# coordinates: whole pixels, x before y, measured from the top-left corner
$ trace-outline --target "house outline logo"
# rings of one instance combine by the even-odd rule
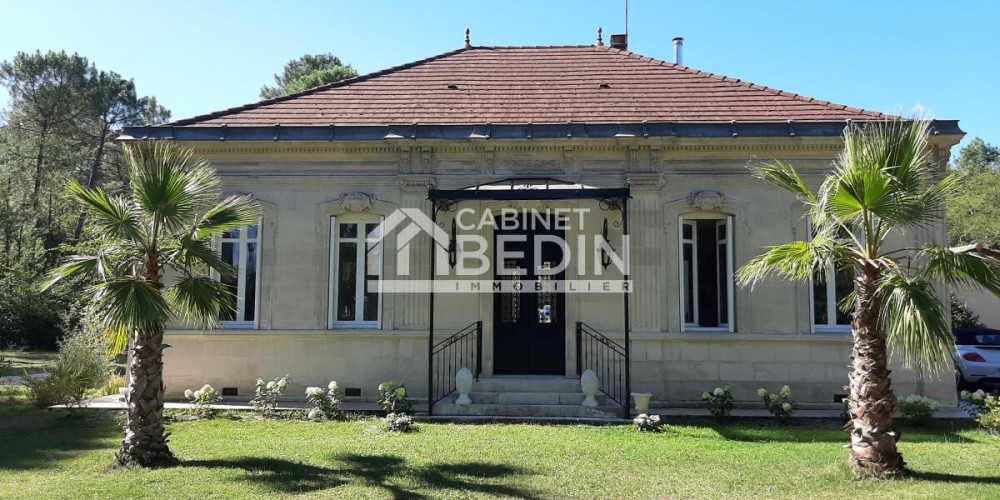
[[[377,237],[367,239],[369,244],[380,243],[386,235],[395,230],[405,223],[410,223],[399,230],[396,237],[396,274],[400,276],[410,276],[410,242],[421,233],[430,235],[437,246],[447,249],[450,242],[450,238],[447,232],[436,224],[428,215],[418,208],[401,208],[395,210],[380,223]]]

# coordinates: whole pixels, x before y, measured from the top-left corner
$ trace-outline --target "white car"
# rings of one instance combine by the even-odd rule
[[[956,377],[959,389],[974,388],[1000,388],[1000,330],[981,328],[954,328],[956,348],[954,357],[956,365]]]

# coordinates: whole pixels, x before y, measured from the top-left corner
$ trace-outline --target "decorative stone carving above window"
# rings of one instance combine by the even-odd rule
[[[724,206],[725,202],[725,197],[720,191],[705,190],[693,192],[687,198],[688,203],[691,207],[699,210],[712,211],[718,210]]]
[[[359,193],[347,193],[341,196],[338,200],[341,206],[341,210],[344,212],[367,212],[371,210],[374,200],[374,196],[369,193],[357,192]]]
[[[665,184],[665,180],[663,176],[659,174],[630,174],[626,179],[626,184],[631,190],[638,191],[659,191]]]

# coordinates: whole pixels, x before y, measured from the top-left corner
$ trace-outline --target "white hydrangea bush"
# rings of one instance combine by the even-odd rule
[[[197,390],[188,389],[184,391],[184,395],[191,405],[192,412],[197,416],[204,418],[209,418],[215,415],[215,409],[211,406],[222,402],[222,397],[210,384],[206,384]]]
[[[974,418],[978,418],[980,414],[986,411],[986,401],[987,395],[984,390],[980,389],[975,391],[970,391],[964,390],[960,392],[960,405]]]
[[[940,405],[938,401],[921,395],[911,394],[899,400],[897,404],[901,415],[905,418],[908,423],[915,425],[924,425],[933,420],[933,416]]]
[[[786,422],[792,414],[794,410],[794,404],[791,398],[791,390],[788,385],[784,385],[777,393],[772,393],[764,388],[758,389],[757,393],[764,403],[769,412],[780,422]]]
[[[729,384],[724,386],[717,387],[711,392],[703,392],[702,398],[706,403],[706,405],[713,417],[718,421],[723,421],[728,419],[734,407],[734,399],[732,395],[732,388]]]
[[[389,413],[383,420],[386,432],[407,432],[413,429],[413,420],[411,416],[403,413]]]
[[[651,415],[643,413],[638,415],[633,421],[639,432],[661,432],[663,423],[658,415],[653,414]]]
[[[325,389],[321,387],[308,387],[305,392],[307,399],[313,406],[308,415],[309,420],[339,420],[343,415],[341,408],[342,399],[339,394],[339,388],[336,381],[331,381]]]
[[[274,380],[265,382],[262,378],[258,378],[256,382],[254,396],[250,402],[256,413],[261,416],[268,417],[273,416],[276,411],[278,404],[278,398],[284,395],[291,377],[286,374],[285,376],[276,378]]]

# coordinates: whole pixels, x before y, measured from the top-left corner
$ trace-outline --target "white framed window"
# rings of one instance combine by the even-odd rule
[[[855,288],[854,273],[846,269],[836,269],[834,264],[829,264],[823,273],[815,273],[811,280],[810,287],[810,304],[811,328],[813,333],[849,333],[851,329],[852,314],[841,312],[840,304]],[[812,222],[808,220],[810,239],[813,234]]]
[[[329,314],[329,328],[379,328],[381,316],[382,244],[379,236],[381,216],[345,216],[331,218]]]
[[[260,265],[261,261],[260,242],[260,225],[251,225],[225,232],[215,242],[216,249],[223,261],[236,268],[236,273],[231,277],[224,278],[214,272],[214,277],[226,286],[233,295],[231,306],[220,311],[220,324],[227,328],[257,328],[259,324],[259,313]]]
[[[855,289],[854,276],[850,270],[835,270],[831,264],[822,275],[817,274],[813,277],[810,290],[811,303],[812,329],[814,333],[831,333],[850,332],[852,315],[841,311],[840,304]]]
[[[733,236],[732,232],[733,216],[709,213],[695,213],[678,216],[678,226],[680,285],[680,306],[682,321],[682,331],[701,331],[734,332]]]

